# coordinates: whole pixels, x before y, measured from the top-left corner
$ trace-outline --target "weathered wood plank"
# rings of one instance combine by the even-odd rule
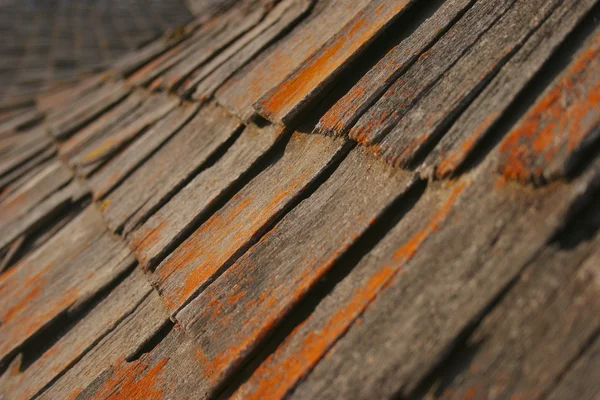
[[[249,9],[233,8],[228,12],[212,21],[202,32],[202,36],[192,42],[190,47],[162,63],[161,72],[165,72],[152,86],[171,91],[195,70],[220,53],[237,39],[256,26],[264,16],[266,12],[264,6],[260,5]],[[150,83],[154,79],[158,77],[159,73],[154,73],[146,79],[146,83]]]
[[[595,239],[581,244],[574,249],[564,249],[555,244],[545,249],[531,261],[516,283],[484,319],[477,328],[465,341],[465,351],[453,355],[445,366],[455,372],[452,377],[440,375],[428,392],[432,397],[436,394],[443,398],[459,397],[488,398],[495,397],[536,399],[543,398],[600,329],[600,287],[598,279],[600,275],[600,254],[598,247],[600,236]],[[585,214],[592,220],[600,216],[600,207]],[[595,382],[582,380],[582,384],[591,385]],[[581,398],[571,395],[564,398]]]
[[[44,151],[33,157],[18,167],[0,178],[0,188],[2,189],[2,193],[0,196],[0,201],[2,201],[9,195],[13,193],[41,171],[54,162],[57,151],[55,147],[51,146]]]
[[[74,364],[95,346],[98,342],[112,331],[128,316],[136,310],[152,290],[141,271],[134,269],[131,275],[127,277],[103,299],[96,304],[83,319],[78,321],[53,345],[23,371],[13,375],[7,374],[0,386],[0,391],[6,394],[10,394],[11,398],[31,398]]]
[[[105,83],[101,89],[95,90],[72,102],[70,110],[64,114],[51,118],[48,122],[48,129],[51,135],[58,140],[63,140],[67,138],[80,128],[100,115],[109,108],[119,102],[129,94],[130,89],[121,83]]]
[[[153,281],[158,288],[169,310],[174,313],[191,297],[210,283],[219,272],[238,257],[249,247],[260,238],[278,216],[289,208],[291,202],[303,192],[345,151],[344,142],[319,136],[296,133],[291,138],[281,158],[252,180],[221,209],[210,218],[159,265],[154,274]]]
[[[504,177],[524,182],[542,183],[566,176],[587,146],[596,142],[600,136],[600,27],[591,36],[584,47],[576,56],[569,66],[544,93],[537,102],[503,141],[500,146],[503,156],[499,162],[498,170]]]
[[[78,154],[84,148],[95,140],[102,137],[120,126],[127,116],[139,109],[144,100],[146,94],[141,90],[135,90],[123,101],[97,118],[88,125],[79,130],[72,136],[59,144],[60,153],[63,158],[70,159]]]
[[[255,246],[194,300],[177,314],[176,318],[193,338],[205,360],[205,369],[208,376],[207,388],[214,389],[239,365],[306,294],[328,272],[343,253],[351,246],[394,200],[412,185],[412,174],[391,170],[381,161],[369,156],[360,148],[351,153],[320,188],[288,214]]]
[[[113,231],[123,230],[126,234],[150,214],[199,169],[213,153],[241,128],[241,123],[225,111],[216,106],[209,104],[201,109],[198,114],[179,131],[176,135],[111,193],[107,197],[102,204],[103,214],[108,225]]]
[[[391,23],[410,7],[416,0],[393,1],[375,0],[368,5],[340,31],[333,37],[316,53],[303,63],[301,67],[280,84],[271,90],[254,104],[255,109],[260,115],[273,122],[287,124],[305,107],[319,95],[326,84],[332,80],[380,34]]]
[[[551,1],[541,0],[524,0],[515,2],[508,12],[498,19],[452,67],[414,106],[380,142],[377,151],[393,165],[407,167],[443,135],[447,126],[469,103],[496,74],[506,62],[525,42],[560,4],[560,0]],[[477,74],[471,73],[477,67]]]
[[[183,398],[206,399],[207,395],[199,384],[204,378],[198,372],[202,366],[202,362],[193,343],[179,326],[175,326],[173,330],[150,352],[133,362],[120,361],[101,375],[89,386],[78,394],[78,398],[113,399],[144,399]]]
[[[198,110],[198,105],[189,103],[183,103],[177,107],[161,120],[151,127],[142,137],[138,139],[122,152],[113,158],[108,165],[87,179],[86,183],[93,193],[94,198],[98,199],[102,198],[125,179],[131,172],[137,168],[166,142],[172,138],[192,117]]]
[[[393,48],[350,89],[320,120],[315,129],[316,133],[341,135],[346,133],[360,117],[389,87],[410,65],[448,29],[454,24],[456,19],[466,11],[475,2],[472,0],[452,0],[436,6],[435,13],[421,23],[412,33]]]
[[[457,343],[457,338],[467,329],[477,322],[486,309],[526,268],[527,264],[566,222],[578,205],[590,201],[600,185],[599,164],[571,185],[561,185],[535,192],[519,186],[491,181],[495,159],[491,158],[477,173],[463,177],[457,184],[465,186],[448,211],[448,216],[421,246],[403,268],[403,273],[396,276],[368,307],[362,317],[329,351],[293,393],[295,398],[336,398],[349,396],[353,398],[387,397],[393,395],[410,397],[423,379],[441,362]]]
[[[213,166],[199,174],[137,230],[133,231],[130,237],[130,245],[141,265],[145,268],[153,268],[166,254],[177,240],[180,240],[195,222],[205,212],[237,181],[254,166],[277,141],[281,136],[282,130],[273,126],[260,129],[250,124],[244,131],[223,157]]]
[[[44,117],[44,113],[35,108],[33,108],[17,115],[11,118],[0,122],[0,137],[3,137],[7,135],[24,129],[27,127],[42,121]]]
[[[94,172],[111,157],[134,140],[148,127],[161,119],[175,107],[180,104],[180,100],[173,96],[168,96],[161,94],[155,94],[149,96],[140,107],[122,120],[118,127],[81,149],[81,153],[70,159],[70,165],[77,170],[78,175],[85,176],[89,176]]]
[[[396,275],[402,273],[404,264],[412,258],[427,239],[450,215],[450,210],[461,190],[460,185],[455,187],[428,189],[405,215],[397,215],[402,218],[383,239],[359,261],[346,278],[336,285],[333,291],[322,300],[308,318],[293,330],[286,338],[252,373],[248,379],[232,397],[238,399],[282,398],[292,390],[304,376],[308,374],[336,341],[344,335],[354,321],[363,313],[366,308]]]
[[[182,86],[180,91],[186,93],[194,90],[193,98],[205,101],[213,96],[215,91],[231,76],[280,36],[293,27],[308,11],[315,0],[283,0],[276,5],[260,23],[203,67],[191,74]]]
[[[582,20],[597,0],[584,0],[568,4],[562,3],[521,48],[504,66],[495,77],[457,120],[432,151],[420,168],[420,173],[427,177],[436,176],[439,180],[452,176],[461,167],[477,146],[488,136],[491,129],[507,112],[509,108],[535,75],[539,73],[549,59],[564,42],[567,36]]]
[[[98,211],[93,207],[89,207],[51,240],[12,269],[0,277],[0,307],[3,311],[0,317],[0,362],[4,362],[7,358],[21,347],[32,335],[52,323],[55,318],[65,312],[76,309],[82,304],[108,285],[136,261],[121,241],[109,234],[105,229]]]
[[[38,126],[10,138],[1,139],[0,147],[3,147],[0,151],[2,158],[0,162],[0,176],[3,177],[26,164],[33,158],[39,155],[50,147],[52,142],[45,133],[43,126]]]
[[[475,2],[473,6],[426,52],[420,56],[414,64],[394,82],[378,100],[359,119],[349,132],[349,137],[359,142],[370,145],[377,142],[398,123],[401,119],[414,105],[477,41],[479,37],[490,29],[492,25],[508,11],[516,0],[484,0]]]
[[[145,299],[132,312],[95,346],[88,351],[79,361],[70,368],[57,380],[41,394],[40,398],[46,399],[67,398],[86,398],[84,392],[87,387],[89,391],[100,382],[104,382],[113,369],[115,365],[119,365],[136,356],[140,349],[158,333],[168,320],[168,314],[159,296],[155,291],[151,291]]]
[[[321,0],[316,3],[306,18],[286,36],[282,38],[269,50],[265,51],[265,56],[254,60],[231,78],[214,94],[217,101],[244,120],[250,120],[255,113],[252,104],[281,82],[322,46],[367,4],[371,0],[358,0],[351,3],[344,0]]]

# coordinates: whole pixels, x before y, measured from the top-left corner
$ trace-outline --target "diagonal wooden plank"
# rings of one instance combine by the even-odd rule
[[[592,199],[600,183],[597,164],[571,185],[566,184],[535,192],[519,186],[492,181],[494,158],[490,158],[476,173],[463,177],[459,183],[466,185],[450,209],[451,214],[423,244],[404,267],[402,274],[396,276],[368,307],[362,316],[330,350],[309,375],[299,385],[291,397],[300,398],[336,398],[347,396],[355,398],[386,397],[392,395],[412,397],[416,388],[445,358],[465,331],[476,324],[485,312],[514,281],[527,270],[528,263],[565,225],[579,207]]]
[[[87,179],[86,183],[93,192],[94,198],[99,199],[105,197],[113,188],[119,184],[134,170],[138,167],[174,135],[195,115],[198,110],[198,105],[190,103],[183,103],[177,107],[161,120],[151,127],[142,137],[138,139],[123,151],[112,159],[109,164]]]
[[[542,183],[568,175],[570,170],[585,151],[586,147],[598,141],[600,137],[600,29],[596,29],[584,47],[577,55],[566,71],[561,74],[517,125],[502,142],[500,148],[503,156],[499,162],[498,170],[504,177],[524,182]]]
[[[103,299],[96,304],[82,319],[78,321],[54,344],[24,370],[17,374],[5,376],[4,382],[0,383],[0,390],[4,393],[10,393],[12,398],[31,398],[72,366],[101,340],[112,331],[128,316],[133,313],[152,291],[150,286],[140,270],[134,269],[131,275],[127,277]]]
[[[241,128],[241,123],[222,109],[210,104],[201,109],[177,134],[111,193],[107,197],[102,204],[104,218],[110,228],[114,231],[123,230],[126,234],[150,214],[176,190],[196,173],[212,154]]]
[[[344,0],[321,0],[316,3],[306,18],[286,36],[278,40],[270,51],[266,49],[265,56],[256,59],[222,86],[215,94],[216,100],[244,120],[250,120],[255,113],[252,104],[281,82],[322,46],[365,6],[371,0],[358,0],[351,3]]]
[[[420,174],[429,177],[435,175],[439,180],[451,176],[462,167],[469,156],[474,155],[477,147],[489,134],[494,125],[500,121],[503,116],[508,116],[510,108],[522,93],[526,93],[528,83],[548,65],[550,58],[558,49],[569,46],[568,37],[577,25],[585,24],[598,11],[589,11],[598,1],[583,0],[572,4],[561,4],[524,45],[506,64],[482,92],[456,121],[431,152],[420,168]]]
[[[502,17],[514,4],[516,0],[482,0],[476,2],[427,52],[423,53],[409,69],[401,75],[359,119],[349,132],[349,137],[359,142],[370,145],[376,143],[398,123],[401,119],[428,90],[478,41],[479,37],[490,29],[498,19]]]
[[[315,129],[320,134],[345,134],[361,116],[389,87],[425,50],[433,45],[456,21],[475,2],[472,0],[453,0],[433,5],[435,13],[421,22],[413,32],[392,49],[372,68],[341,98],[322,116]]]
[[[391,170],[381,161],[368,156],[360,147],[348,155],[336,170],[320,188],[286,216],[255,246],[196,298],[176,315],[176,319],[184,326],[196,343],[205,360],[204,372],[207,376],[207,386],[213,388],[221,384],[272,331],[299,301],[320,281],[336,262],[398,196],[405,192],[412,184],[412,174]]]
[[[507,13],[497,20],[491,28],[480,37],[477,41],[406,114],[378,144],[377,150],[383,157],[394,165],[406,167],[414,164],[444,133],[446,128],[451,122],[498,72],[513,55],[552,13],[560,5],[561,1],[527,0],[515,2]],[[471,72],[477,68],[477,75]]]
[[[368,5],[340,31],[333,37],[316,53],[303,63],[301,67],[280,84],[271,90],[255,103],[255,108],[260,115],[273,122],[287,124],[309,103],[315,99],[326,85],[333,79],[377,37],[391,23],[411,6],[416,0],[391,1],[381,0],[375,0]]]
[[[153,268],[170,251],[175,243],[183,238],[186,233],[196,222],[222,195],[248,172],[282,136],[282,130],[273,126],[260,129],[250,124],[244,131],[223,157],[216,164],[199,174],[137,230],[133,231],[130,237],[130,245],[141,265],[145,268]]]
[[[154,274],[153,281],[158,288],[169,310],[173,313],[180,309],[196,293],[203,289],[225,268],[258,240],[276,219],[289,208],[291,203],[314,183],[346,150],[343,140],[333,140],[320,136],[295,133],[291,138],[279,160],[271,165],[251,181],[224,206],[201,226],[158,266]]]

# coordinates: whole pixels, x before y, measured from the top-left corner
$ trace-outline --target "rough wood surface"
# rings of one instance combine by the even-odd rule
[[[525,182],[543,183],[568,175],[588,146],[598,141],[600,137],[600,27],[591,36],[584,47],[574,58],[568,69],[561,74],[504,140],[500,146],[503,156],[498,165],[498,172],[507,178]]]
[[[256,102],[254,106],[260,115],[273,122],[287,124],[305,107],[319,95],[327,84],[347,66],[350,61],[356,57],[391,23],[411,6],[416,0],[392,1],[374,0],[349,22],[316,53],[303,63],[301,67],[280,84],[271,90]]]
[[[214,93],[226,80],[281,35],[287,31],[302,18],[313,4],[315,0],[283,0],[277,4],[259,24],[234,43],[228,48],[204,66],[190,75],[180,88],[180,93],[188,93],[194,90],[193,98],[203,101],[211,98]]]
[[[497,299],[523,271],[527,264],[554,235],[565,225],[565,221],[581,203],[590,201],[600,183],[597,166],[573,184],[552,187],[542,192],[532,192],[524,188],[490,180],[493,175],[493,162],[491,158],[476,174],[463,177],[457,184],[464,186],[449,211],[449,216],[426,241],[403,268],[404,272],[393,279],[342,339],[338,341],[294,392],[295,398],[336,398],[348,396],[355,398],[387,397],[394,394],[409,397],[428,374],[432,372],[457,344],[457,337],[478,321],[485,309]]]
[[[199,174],[182,189],[139,228],[132,232],[130,239],[130,245],[141,265],[145,268],[153,268],[171,251],[174,244],[183,238],[186,233],[196,222],[226,191],[246,174],[276,142],[282,135],[281,129],[271,126],[261,129],[252,125],[245,128],[240,136],[227,152],[216,164]]]
[[[485,32],[444,75],[414,106],[380,142],[377,151],[393,165],[408,166],[434,143],[439,139],[454,116],[460,113],[481,90],[497,73],[506,62],[524,43],[539,26],[559,5],[560,1],[525,0],[518,1]],[[477,67],[477,74],[471,73]]]
[[[391,203],[411,185],[411,175],[407,173],[393,172],[379,160],[374,160],[364,153],[364,149],[358,149],[350,153],[326,182],[314,193],[286,216],[254,247],[234,264],[199,296],[177,314],[176,319],[184,326],[196,343],[203,357],[210,387],[223,383],[225,378],[241,363],[285,316],[332,267],[342,254],[351,246]],[[233,332],[229,326],[238,326]]]
[[[138,354],[144,347],[168,322],[168,314],[159,296],[154,291],[150,291],[149,295],[121,322],[95,346],[91,349],[74,365],[70,368],[51,386],[41,394],[40,398],[46,399],[67,398],[86,398],[84,392],[88,387],[92,390],[107,378],[117,364],[124,364]]]
[[[118,239],[108,234],[97,210],[93,207],[89,207],[51,240],[0,278],[0,307],[3,311],[0,320],[0,363],[4,361],[33,335],[49,324],[62,313],[74,310],[112,282],[115,278],[132,265],[135,260],[124,244]]]
[[[12,398],[31,398],[77,362],[101,340],[113,331],[122,321],[136,310],[152,290],[152,289],[140,270],[135,270],[127,277],[103,299],[96,304],[83,319],[78,321],[57,341],[24,370],[17,374],[6,374],[4,381],[0,383],[0,391],[4,393],[11,393]]]
[[[274,220],[288,209],[291,202],[305,191],[344,151],[344,144],[342,140],[333,140],[320,136],[296,133],[291,138],[281,158],[252,180],[223,207],[209,219],[174,251],[157,267],[153,279],[170,311],[175,313],[189,299],[208,285],[219,273],[257,241]]]
[[[435,13],[420,23],[414,31],[391,50],[372,68],[340,99],[330,108],[320,120],[315,131],[322,134],[345,134],[365,111],[369,108],[410,65],[448,29],[454,24],[456,19],[466,11],[475,2],[471,0],[453,0],[444,2],[435,9]],[[427,5],[419,5],[423,7]]]
[[[383,239],[363,257],[345,278],[321,301],[308,318],[287,335],[285,339],[253,372],[248,379],[232,397],[238,399],[282,398],[287,394],[308,374],[336,341],[345,334],[353,322],[360,317],[366,308],[396,275],[402,273],[404,264],[412,258],[427,239],[450,215],[449,210],[461,189],[450,186],[442,188],[430,188],[420,197],[414,207],[407,210],[401,207],[394,216],[401,219]]]
[[[477,42],[481,35],[488,31],[511,7],[516,0],[482,0],[475,3],[429,50],[421,55],[413,65],[395,81],[377,101],[359,119],[349,132],[349,138],[365,144],[372,144],[377,142],[398,123],[401,119],[438,80]]]
[[[371,0],[359,0],[351,2],[343,0],[321,0],[316,2],[309,15],[285,37],[276,42],[271,51],[263,57],[256,59],[227,82],[215,95],[216,100],[244,120],[250,120],[255,113],[252,104],[274,87],[279,84],[336,33]]]
[[[225,111],[213,105],[209,104],[201,109],[196,116],[183,127],[179,132],[132,174],[105,199],[102,204],[104,218],[110,228],[115,231],[124,229],[124,233],[128,233],[132,229],[142,220],[151,214],[175,190],[193,176],[196,171],[205,163],[207,159],[237,131],[241,128],[240,122]]]
[[[167,96],[160,94],[150,95],[138,109],[127,115],[115,129],[81,149],[81,153],[70,159],[70,165],[76,169],[78,174],[84,176],[89,176],[94,172],[112,156],[135,139],[147,128],[162,118],[180,103],[179,99],[171,96]]]
[[[431,152],[420,169],[421,175],[429,177],[434,175],[439,179],[452,176],[464,163],[467,158],[473,155],[478,145],[489,135],[492,128],[503,116],[507,116],[509,108],[525,89],[527,84],[548,63],[549,59],[577,24],[581,23],[586,14],[597,1],[593,0],[585,0],[567,4],[562,3],[521,48],[502,68],[497,75],[456,121]]]
[[[48,129],[51,135],[59,140],[63,140],[67,138],[84,125],[103,113],[107,109],[123,99],[131,90],[124,85],[119,83],[107,83],[99,90],[93,91],[71,102],[71,107],[67,112],[48,121]]]
[[[172,138],[193,116],[198,110],[197,104],[183,103],[176,108],[150,128],[143,136],[139,138],[122,152],[114,157],[109,164],[90,177],[86,182],[92,191],[95,199],[103,198],[107,194],[137,168],[143,164],[145,160],[155,152],[166,142]]]

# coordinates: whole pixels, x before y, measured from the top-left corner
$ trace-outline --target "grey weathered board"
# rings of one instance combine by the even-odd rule
[[[135,311],[148,296],[152,289],[140,270],[134,269],[131,274],[127,277],[103,299],[93,306],[85,317],[77,322],[55,343],[24,370],[17,373],[8,373],[4,378],[0,378],[0,392],[11,393],[11,398],[31,398],[75,364],[101,340],[109,334],[126,318]]]
[[[344,141],[327,138],[322,136],[294,133],[289,141],[281,158],[268,167],[251,181],[227,203],[194,232],[158,266],[152,278],[171,313],[177,312],[192,296],[207,286],[228,264],[237,258],[259,239],[275,220],[289,209],[291,202],[309,188],[345,150]]]
[[[104,218],[110,228],[114,231],[122,230],[126,234],[151,213],[188,179],[192,178],[195,173],[217,149],[221,146],[237,131],[241,128],[241,123],[222,109],[211,104],[207,104],[186,125],[157,152],[136,170],[111,193],[105,199],[102,204]]]
[[[232,75],[255,57],[266,47],[296,24],[309,10],[315,0],[283,0],[277,3],[274,7],[256,27],[252,29],[204,66],[191,74],[180,88],[180,93],[190,93],[193,89],[193,98],[204,101],[210,98],[219,87]]]
[[[574,249],[565,249],[555,242],[532,259],[515,284],[464,342],[465,351],[452,357],[445,367],[456,372],[451,379],[438,378],[429,393],[445,396],[484,398],[498,397],[511,398],[543,398],[552,388],[588,344],[600,331],[600,252],[600,236],[596,235],[595,239],[581,243]],[[596,206],[587,216],[592,220],[600,217],[600,207]],[[563,398],[581,398],[573,394]],[[575,235],[582,231],[578,226]]]
[[[476,2],[429,50],[422,54],[410,68],[404,72],[358,120],[349,132],[349,137],[362,143],[372,144],[380,140],[382,136],[389,132],[414,105],[461,57],[468,50],[477,43],[480,36],[489,30],[511,7],[516,0],[482,0]]]
[[[153,339],[168,322],[168,314],[158,294],[154,291],[150,291],[149,295],[136,307],[110,332],[91,349],[75,364],[62,375],[48,388],[39,397],[44,399],[69,398],[85,398],[84,392],[87,387],[91,389],[98,386],[100,382],[104,382],[107,376],[112,373],[114,366],[121,363],[125,364],[129,360],[137,356],[147,343]]]
[[[290,212],[254,246],[203,292],[175,316],[194,340],[206,361],[206,369],[209,373],[208,389],[214,389],[226,379],[289,312],[325,275],[335,263],[396,198],[406,191],[413,183],[412,174],[400,171],[393,171],[381,161],[372,158],[360,147],[350,153],[328,179],[308,198]]]
[[[561,44],[566,43],[565,38],[584,17],[593,5],[599,3],[595,0],[582,0],[575,3],[563,3],[549,17],[514,56],[510,58],[495,77],[460,116],[428,156],[420,168],[420,173],[425,177],[435,176],[440,179],[452,176],[474,152],[477,147],[490,133],[494,126],[502,117],[507,115],[510,106],[515,103],[517,96],[523,93],[528,83],[547,64],[549,59]]]
[[[517,0],[509,10],[496,21],[428,91],[379,142],[377,151],[393,165],[408,166],[443,135],[447,126],[470,102],[497,73],[506,62],[540,26],[560,4],[560,0],[551,1],[543,0]],[[567,4],[564,8],[571,8],[574,4]]]
[[[97,210],[91,205],[53,238],[2,276],[0,282],[0,307],[3,311],[0,326],[0,362],[5,362],[7,357],[20,348],[27,339],[48,325],[61,314],[77,308],[107,286],[134,263],[135,259],[123,243],[108,233]]]
[[[216,100],[244,120],[249,120],[255,113],[253,103],[281,82],[336,33],[371,0],[359,0],[351,2],[344,0],[321,0],[316,2],[309,15],[305,18],[287,35],[276,42],[271,49],[266,51],[264,56],[256,58],[228,81],[215,95]]]
[[[295,72],[257,101],[254,106],[258,114],[273,122],[287,124],[320,94],[328,83],[343,71],[353,59],[360,55],[375,38],[388,26],[417,1],[413,0],[393,1],[379,0],[373,0],[364,9],[349,22],[318,51],[300,66]]]
[[[404,205],[394,210],[394,218],[401,218],[399,222],[388,232],[380,242],[362,258],[345,278],[321,301],[308,318],[287,335],[284,341],[255,369],[247,380],[232,397],[240,399],[282,398],[287,394],[308,374],[336,341],[345,334],[353,322],[360,317],[366,308],[396,275],[403,273],[404,265],[412,258],[427,239],[450,215],[449,211],[460,191],[460,185],[430,185],[413,206],[409,208],[403,204],[409,202],[408,198],[400,203]]]
[[[458,184],[465,186],[451,208],[449,216],[427,240],[381,294],[371,303],[362,316],[330,350],[294,392],[295,398],[336,398],[347,396],[358,398],[386,397],[393,394],[410,397],[419,385],[445,358],[458,343],[457,338],[470,327],[477,323],[486,309],[527,269],[528,263],[565,224],[581,204],[592,200],[600,185],[600,163],[571,184],[560,184],[533,192],[528,188],[494,179],[494,157],[490,159],[473,174],[463,176]]]
[[[440,36],[455,23],[457,18],[463,14],[475,2],[472,0],[452,0],[441,3],[432,16],[423,21],[412,33],[393,48],[323,115],[316,127],[315,131],[322,134],[345,134],[365,111],[381,96],[398,77],[410,67],[425,50],[438,40]]]
[[[175,134],[189,121],[198,110],[198,105],[190,103],[183,103],[176,108],[150,128],[147,132],[119,154],[112,159],[109,164],[104,167],[89,178],[86,182],[92,191],[95,199],[103,198],[107,194],[137,168]]]
[[[141,265],[145,268],[153,268],[171,251],[174,243],[183,238],[186,233],[195,223],[225,192],[248,172],[282,136],[282,129],[271,126],[261,129],[251,125],[244,129],[240,136],[227,152],[216,164],[201,173],[193,179],[141,226],[130,234],[130,245]]]

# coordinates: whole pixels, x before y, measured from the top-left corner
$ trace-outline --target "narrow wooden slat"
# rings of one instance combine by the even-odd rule
[[[275,6],[263,20],[254,28],[199,70],[194,72],[181,87],[180,91],[186,93],[194,89],[193,98],[201,100],[205,100],[211,98],[215,91],[232,75],[257,55],[273,41],[297,23],[303,17],[313,4],[315,0],[283,0]]]
[[[314,6],[306,18],[286,36],[277,41],[272,51],[263,58],[257,58],[239,73],[235,75],[222,87],[215,94],[216,100],[244,120],[250,120],[255,113],[252,104],[281,82],[322,46],[365,6],[371,0],[358,0],[351,3],[344,0],[319,0]]]
[[[479,37],[490,29],[492,25],[510,9],[515,0],[482,0],[476,2],[428,51],[421,55],[415,63],[393,83],[379,99],[359,119],[349,132],[349,137],[359,142],[370,145],[377,142],[398,123],[401,119],[428,90],[477,42]]]
[[[141,165],[152,154],[174,135],[183,126],[187,123],[198,110],[197,104],[184,103],[177,107],[161,120],[154,125],[140,138],[133,143],[126,149],[111,160],[109,164],[87,179],[86,183],[93,192],[94,198],[98,199],[102,198],[110,191],[124,180],[128,174]]]
[[[79,321],[51,347],[23,371],[16,375],[9,375],[4,382],[0,384],[0,390],[4,393],[11,393],[12,398],[31,398],[86,354],[97,343],[108,334],[139,306],[142,301],[149,295],[152,289],[140,270],[134,270],[130,276],[126,278],[101,301],[90,310],[89,314]]]
[[[405,167],[411,165],[416,158],[443,134],[446,127],[468,104],[497,73],[506,62],[525,42],[559,5],[561,1],[531,0],[522,0],[514,3],[510,10],[504,15],[487,31],[477,41],[428,92],[416,104],[380,142],[377,149],[391,164]],[[473,72],[476,68],[478,73]]]
[[[423,21],[414,32],[393,48],[350,89],[320,120],[315,129],[317,133],[342,135],[346,133],[358,119],[397,78],[422,54],[424,50],[435,42],[441,34],[451,27],[457,17],[464,13],[475,2],[471,0],[450,0],[442,3],[432,16]]]
[[[228,263],[238,257],[261,236],[264,231],[289,205],[298,196],[310,186],[344,150],[344,142],[314,135],[296,133],[291,138],[280,160],[268,168],[250,182],[163,261],[155,271],[154,282],[159,289],[169,310],[174,313],[191,297],[206,286]]]
[[[576,56],[567,69],[561,74],[504,140],[500,146],[503,156],[498,165],[498,172],[508,179],[513,179],[522,182],[544,183],[567,175],[587,146],[597,141],[600,136],[600,29],[596,29],[583,48]]]
[[[207,159],[237,131],[241,128],[240,122],[225,111],[213,105],[209,104],[201,109],[199,113],[189,122],[164,146],[131,175],[104,200],[102,204],[103,213],[108,226],[115,231],[125,228],[126,222],[128,226],[123,232],[127,233],[164,201],[167,197],[192,175]]]
[[[281,129],[272,126],[262,129],[250,125],[243,131],[241,135],[227,152],[215,165],[201,173],[189,183],[140,227],[131,234],[130,245],[141,265],[145,267],[155,267],[156,263],[176,241],[181,239],[183,235],[208,208],[213,204],[263,156],[276,142],[281,136]]]
[[[158,333],[168,320],[168,314],[158,294],[151,290],[147,297],[121,322],[111,332],[92,348],[75,364],[48,388],[42,392],[40,398],[46,399],[67,398],[76,398],[81,394],[84,398],[84,391],[88,388],[96,387],[103,382],[117,364],[123,364],[132,357],[136,356],[140,349]]]
[[[176,318],[191,335],[203,356],[208,387],[219,385],[245,359],[282,319],[331,268],[343,253],[350,247],[396,198],[411,186],[412,174],[389,170],[385,163],[368,156],[362,148],[351,152],[331,176],[315,193],[282,219],[259,243],[240,259],[198,297],[177,314]]]
[[[457,120],[432,151],[419,170],[421,174],[428,177],[435,175],[439,180],[451,176],[462,166],[467,158],[474,153],[475,147],[487,137],[492,127],[504,116],[519,94],[523,92],[527,84],[538,73],[576,25],[581,23],[586,14],[597,1],[587,0],[569,4],[562,3],[524,45],[507,63],[498,74]]]
[[[56,317],[70,309],[74,309],[111,283],[119,275],[133,264],[135,260],[127,248],[116,238],[107,233],[97,210],[93,207],[89,207],[51,240],[0,278],[0,307],[3,311],[0,328],[0,361],[4,362],[6,358],[21,346],[29,337],[50,324]]]
[[[305,62],[298,70],[256,102],[255,107],[259,114],[272,122],[281,123],[287,123],[320,93],[324,86],[343,70],[345,66],[356,57],[391,23],[416,1],[414,0],[393,1],[379,0],[374,0],[366,7],[316,53]]]
[[[345,397],[360,398],[387,397],[393,395],[411,398],[422,380],[435,370],[457,343],[461,334],[478,322],[482,314],[526,269],[528,263],[564,225],[578,205],[590,201],[597,188],[600,163],[571,185],[564,185],[536,193],[518,186],[491,181],[494,161],[493,157],[476,174],[463,177],[457,184],[465,186],[449,210],[448,216],[426,240],[404,266],[403,273],[396,276],[369,306],[361,317],[349,330],[326,354],[313,370],[297,387],[292,398],[336,398]]]

